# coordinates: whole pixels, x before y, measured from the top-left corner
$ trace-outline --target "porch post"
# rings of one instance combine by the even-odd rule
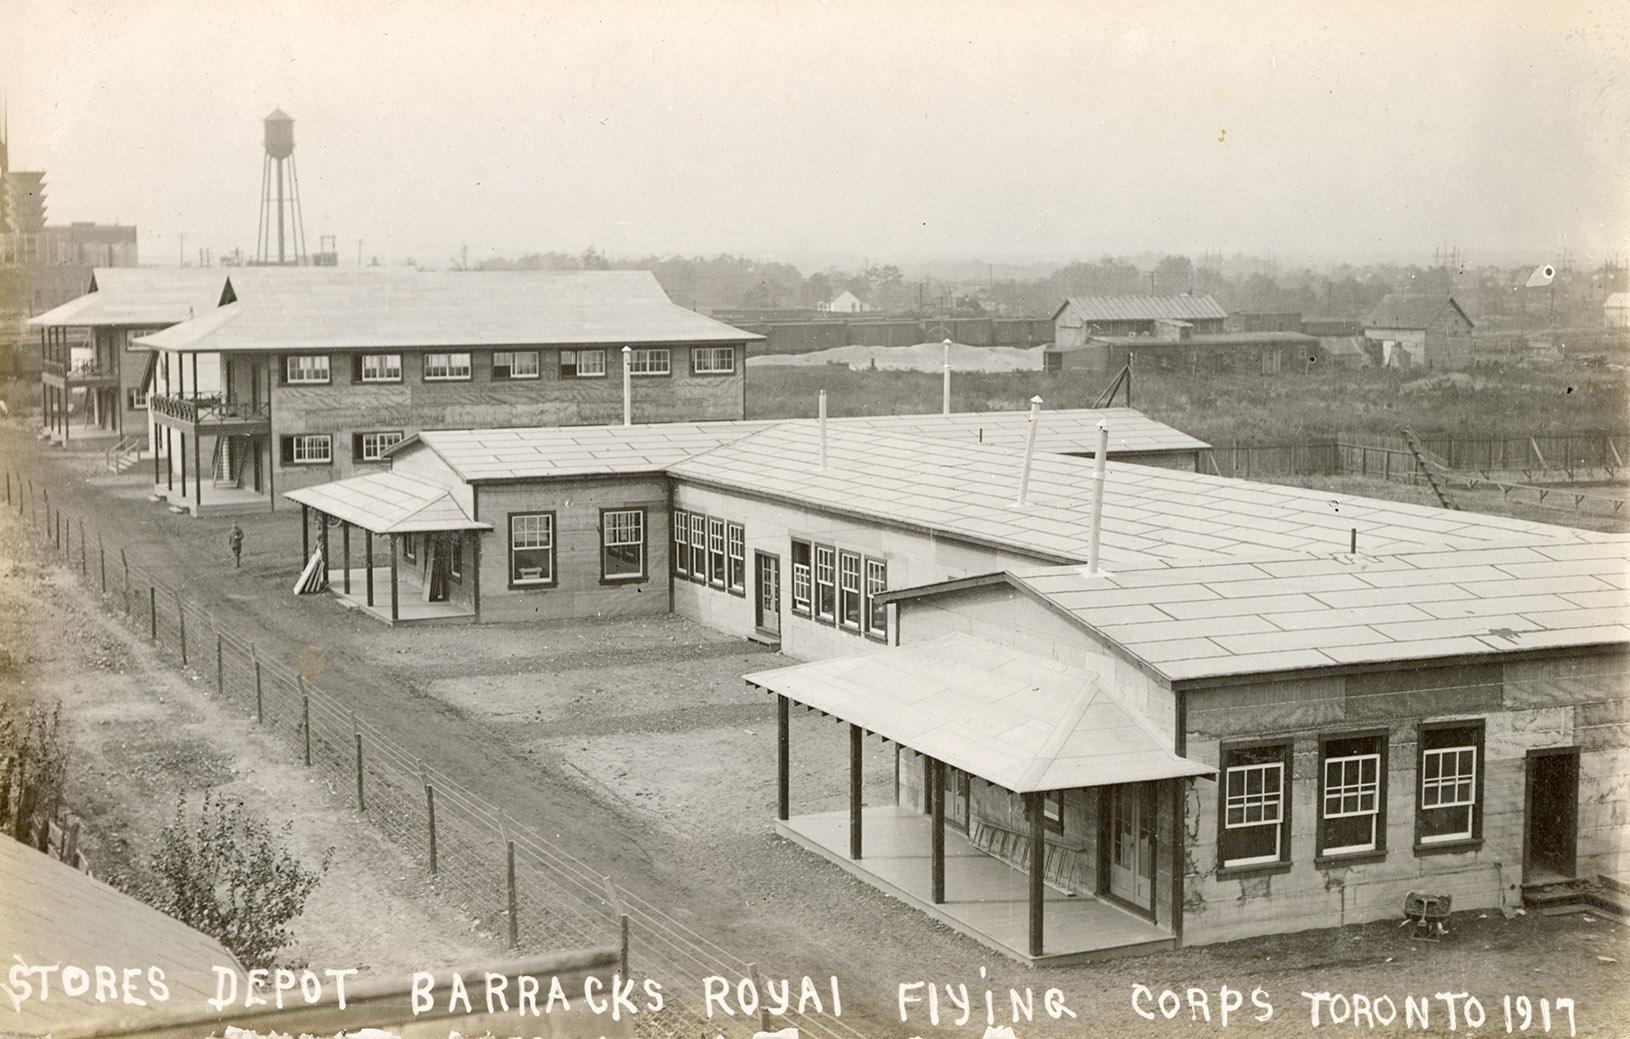
[[[790,728],[789,713],[790,703],[786,696],[777,693],[777,819],[781,821],[789,820],[790,794],[789,768],[790,762]]]
[[[372,531],[364,527],[365,536],[366,606],[374,606],[373,556],[372,545]]]
[[[187,433],[178,433],[180,441],[181,459],[181,479],[182,501],[184,502],[187,492],[187,480],[188,476],[187,463]]]
[[[343,566],[342,587],[345,594],[349,595],[351,591],[350,566],[350,550],[349,523],[342,520],[342,560]]]
[[[1043,951],[1045,834],[1042,807],[1043,794],[1031,792],[1023,795],[1028,823],[1030,850],[1028,895],[1029,911],[1028,934],[1028,950],[1031,957],[1041,956]]]
[[[201,493],[202,479],[201,456],[201,437],[196,431],[196,426],[193,438],[194,458],[194,496],[199,515],[201,515]]]
[[[857,725],[851,722],[849,726],[850,760],[850,811],[849,854],[851,859],[858,860],[862,858],[862,729]]]
[[[320,510],[316,510],[316,516],[319,527],[319,545],[322,558],[322,575],[325,585],[328,581],[328,575],[331,562],[330,548],[328,530],[327,514]]]
[[[481,608],[481,570],[480,531],[470,531],[469,535],[471,547],[472,589],[473,610],[475,617],[479,621]]]
[[[164,428],[164,447],[167,490],[174,490],[174,463],[172,430],[167,424]]]
[[[394,533],[389,535],[390,543],[390,585],[391,619],[395,623],[399,618],[398,567],[398,536]]]
[[[309,531],[309,507],[302,502],[301,507],[301,515],[302,527],[301,542],[302,550],[300,560],[302,571],[310,558]]]
[[[945,900],[945,767],[943,762],[937,759],[930,759],[930,788],[928,792],[932,815],[932,825],[931,830],[932,846],[931,900],[933,904],[942,904]]]

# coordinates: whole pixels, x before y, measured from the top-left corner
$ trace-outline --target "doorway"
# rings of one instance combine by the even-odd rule
[[[1534,883],[1574,879],[1576,867],[1579,750],[1576,746],[1529,751],[1526,757],[1524,871],[1524,883]]]
[[[781,597],[779,556],[755,550],[755,626],[761,633],[779,639],[781,630],[780,617],[780,603]]]
[[[948,764],[945,768],[945,814],[948,825],[965,834],[969,832],[970,803],[971,799],[971,784],[969,774]]]
[[[1156,828],[1158,819],[1154,783],[1120,784],[1107,789],[1109,805],[1106,848],[1108,893],[1113,897],[1143,912],[1153,913],[1154,863],[1156,848]]]

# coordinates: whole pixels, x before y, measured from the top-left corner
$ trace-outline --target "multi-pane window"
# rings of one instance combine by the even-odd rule
[[[559,352],[560,370],[560,378],[585,378],[604,377],[606,373],[606,355],[603,349],[564,349]]]
[[[1483,739],[1482,724],[1460,724],[1424,727],[1420,730],[1418,771],[1420,784],[1417,814],[1417,843],[1422,845],[1478,839],[1480,826],[1479,768]]]
[[[727,527],[727,587],[730,592],[745,595],[745,533],[743,525],[731,522]]]
[[[861,568],[861,556],[852,552],[842,550],[839,554],[839,573],[838,622],[841,627],[858,632],[862,626],[861,618],[863,598]]]
[[[671,370],[670,352],[669,348],[634,348],[629,355],[629,371],[631,375],[639,376],[646,375],[669,375]]]
[[[1270,746],[1227,748],[1223,754],[1223,774],[1219,789],[1221,799],[1218,850],[1218,864],[1223,868],[1275,864],[1289,860],[1289,818],[1286,780],[1290,749],[1288,743]]]
[[[332,446],[331,437],[326,434],[297,434],[284,437],[282,441],[282,459],[285,464],[304,465],[330,464],[332,460]]]
[[[607,510],[602,513],[602,578],[609,581],[641,578],[645,577],[645,513],[643,509]]]
[[[836,585],[835,580],[835,549],[829,546],[816,545],[814,549],[815,614],[818,619],[832,622],[835,618]]]
[[[672,518],[672,567],[674,574],[683,577],[690,577],[689,526],[689,513],[682,511],[674,511]]]
[[[1382,751],[1385,737],[1366,736],[1323,740],[1321,749],[1320,788],[1321,815],[1318,854],[1322,856],[1370,852],[1383,848],[1384,761]]]
[[[428,353],[424,355],[423,378],[428,381],[468,380],[471,376],[471,355],[467,352],[461,353]]]
[[[494,352],[492,362],[494,379],[537,379],[540,373],[539,356],[536,351],[526,351],[506,352]]]
[[[364,354],[359,357],[358,368],[361,383],[387,382],[400,382],[402,377],[402,363],[400,354]]]
[[[330,358],[325,354],[319,355],[291,355],[285,358],[285,381],[290,384],[326,384],[330,382]]]
[[[793,613],[804,616],[810,616],[812,611],[812,574],[811,565],[812,551],[809,542],[793,541],[791,545],[791,608]]]
[[[148,408],[148,394],[145,389],[137,388],[129,388],[127,392],[127,407],[132,410],[143,410]]]
[[[701,582],[706,582],[707,569],[706,516],[692,512],[690,516],[690,540],[691,580]]]
[[[726,524],[723,519],[709,518],[707,524],[708,572],[708,583],[717,587],[724,588],[726,580],[725,570],[726,554]]]
[[[714,374],[732,374],[736,371],[735,350],[731,347],[694,347],[691,351],[692,373],[697,375]]]
[[[869,636],[879,639],[887,639],[887,610],[886,605],[876,600],[876,596],[887,590],[887,563],[882,560],[867,558],[864,563],[865,618],[866,632]]]
[[[554,584],[555,541],[553,513],[518,513],[510,515],[510,585],[515,586],[546,586]]]
[[[400,431],[372,431],[353,434],[353,460],[370,462],[383,460],[386,452],[404,439],[404,433]]]

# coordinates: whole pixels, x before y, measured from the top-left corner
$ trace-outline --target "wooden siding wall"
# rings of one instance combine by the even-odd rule
[[[1195,944],[1398,917],[1411,890],[1450,893],[1456,910],[1519,905],[1523,869],[1525,758],[1530,749],[1579,746],[1578,875],[1621,874],[1630,833],[1624,806],[1630,802],[1630,714],[1622,655],[1580,655],[1549,660],[1316,678],[1191,692],[1187,708],[1187,755],[1218,766],[1221,741],[1286,736],[1294,739],[1290,871],[1216,877],[1219,783],[1196,782],[1188,789],[1185,942]],[[1361,865],[1315,865],[1320,735],[1375,729],[1388,729],[1385,858]],[[1420,855],[1415,852],[1417,723],[1460,719],[1485,721],[1482,843],[1471,850]]]
[[[512,622],[659,614],[669,611],[667,575],[670,532],[665,481],[659,476],[597,480],[565,480],[533,484],[485,485],[480,488],[478,520],[493,524],[493,532],[481,536],[481,621]],[[555,586],[510,589],[508,515],[515,512],[553,511],[555,516]],[[608,508],[644,508],[646,512],[646,576],[643,581],[601,584],[600,510]]]

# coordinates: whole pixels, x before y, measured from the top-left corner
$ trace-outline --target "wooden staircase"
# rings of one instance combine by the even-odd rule
[[[1585,878],[1523,884],[1522,897],[1524,906],[1545,916],[1555,916],[1592,911],[1624,920],[1630,920],[1630,886],[1619,880],[1604,876],[1593,879]]]
[[[104,465],[111,473],[125,473],[141,461],[147,439],[146,433],[126,435],[104,451]]]

